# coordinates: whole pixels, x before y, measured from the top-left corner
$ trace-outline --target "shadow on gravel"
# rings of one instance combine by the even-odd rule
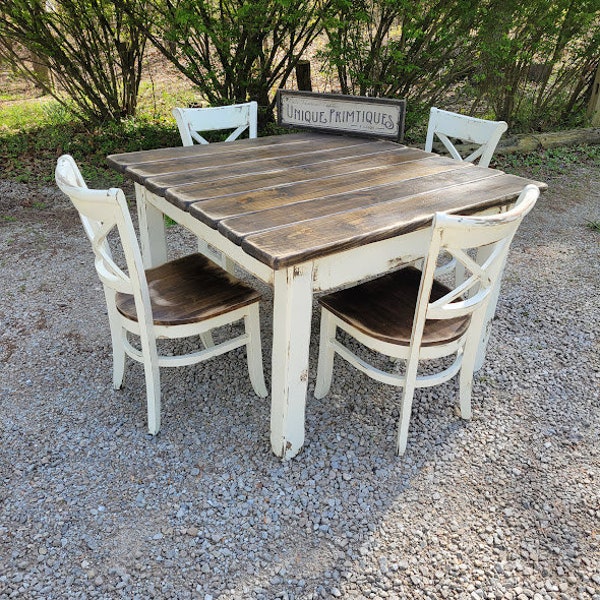
[[[0,598],[165,598],[236,599],[533,597],[548,598],[595,598],[600,592],[599,504],[600,312],[599,288],[600,236],[583,224],[598,211],[600,184],[597,170],[574,170],[555,179],[518,234],[510,256],[487,359],[474,384],[472,422],[463,422],[453,414],[454,382],[416,395],[407,453],[401,460],[394,455],[398,392],[368,380],[339,361],[329,397],[316,401],[309,382],[305,447],[295,459],[283,463],[271,454],[269,439],[269,402],[252,395],[242,351],[201,366],[163,372],[163,430],[155,438],[146,435],[144,382],[141,366],[129,364],[123,391],[112,391],[110,341],[102,291],[93,269],[91,251],[74,212],[54,189],[36,190],[0,183],[4,220],[0,226],[1,268],[0,525]],[[266,374],[270,378],[269,301],[263,303],[262,316]],[[189,246],[190,239],[174,227],[169,233],[174,251]],[[315,313],[310,367],[314,377],[318,323]],[[26,196],[48,204],[46,209],[21,204]]]

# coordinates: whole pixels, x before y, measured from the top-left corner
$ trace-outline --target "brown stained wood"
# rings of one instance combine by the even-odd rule
[[[361,188],[356,183],[352,192],[346,192],[343,185],[329,187],[329,195],[308,191],[308,196],[304,199],[301,193],[292,193],[281,201],[284,205],[223,220],[216,225],[221,233],[239,245],[243,237],[259,232],[321,218],[362,209],[407,198],[411,199],[420,194],[442,191],[446,187],[477,181],[484,178],[498,176],[499,172],[488,169],[478,168],[466,163],[444,161],[443,165],[438,164],[436,169],[412,169],[404,173],[404,180],[398,174],[392,182],[366,184]],[[207,217],[201,218],[198,212],[205,212],[204,203],[190,206],[190,213],[207,223]],[[429,163],[423,160],[423,167]],[[238,210],[243,211],[243,205]]]
[[[230,144],[224,142],[207,145],[197,145],[186,147],[180,146],[109,155],[106,160],[110,166],[123,173],[130,166],[170,160],[178,160],[182,158],[210,153],[214,155],[230,153],[233,149]],[[307,138],[307,133],[298,133],[279,136],[236,140],[235,148],[245,151],[253,151],[263,146],[267,147],[306,144],[313,144],[315,139]],[[323,134],[320,136],[331,139],[330,135]]]
[[[471,164],[439,160],[433,158],[415,163],[406,163],[385,169],[339,175],[290,185],[220,198],[213,201],[198,202],[189,206],[189,212],[204,222],[214,227],[221,220],[241,215],[249,221],[264,220],[270,223],[274,219],[285,221],[287,213],[294,219],[301,217],[312,218],[313,211],[333,211],[337,198],[332,197],[347,194],[339,200],[350,208],[390,199],[390,195],[414,193],[411,188],[414,179],[418,181],[424,177],[452,171],[475,171],[469,175],[456,175],[456,182],[489,176],[495,172],[488,170],[475,170]],[[426,187],[440,187],[446,179],[437,177]],[[392,186],[396,191],[382,186]],[[356,200],[348,203],[347,198]]]
[[[165,193],[165,197],[174,204],[185,209],[195,202],[213,199],[215,211],[224,210],[223,216],[232,216],[227,207],[231,201],[227,196],[249,194],[260,197],[264,192],[297,183],[315,181],[321,179],[325,181],[335,176],[339,180],[345,177],[362,177],[364,173],[382,171],[389,167],[397,167],[405,163],[426,159],[434,162],[438,157],[418,149],[396,146],[360,159],[352,156],[343,159],[316,164],[305,165],[272,172],[252,174],[244,177],[223,178],[213,182],[208,187],[205,183],[194,185],[188,185],[169,188]],[[249,211],[248,198],[243,201]],[[222,204],[222,209],[216,208]]]
[[[254,171],[261,169],[260,163],[274,163],[279,160],[302,156],[318,151],[324,155],[329,152],[339,152],[346,156],[353,151],[355,146],[365,146],[376,147],[378,143],[365,140],[356,140],[356,143],[349,143],[339,136],[329,136],[329,140],[318,140],[313,143],[300,141],[282,146],[270,146],[254,148],[241,147],[230,142],[221,144],[218,153],[210,151],[215,144],[193,146],[188,148],[197,148],[196,152],[187,156],[176,155],[163,160],[139,163],[128,166],[127,172],[133,179],[158,193],[164,186],[154,183],[150,178],[164,177],[167,187],[184,174],[192,183],[196,174],[198,182],[214,176],[215,171],[225,166],[229,169],[247,164],[255,164],[259,165]]]
[[[476,167],[394,143],[311,132],[186,148],[174,148],[110,156],[109,162],[128,176],[213,227],[242,247],[250,255],[274,269],[282,268],[428,226],[435,211],[474,212],[513,201],[527,183],[534,183],[544,190],[548,186],[494,170]]]
[[[221,232],[233,241],[240,243],[242,237],[265,230],[344,212],[349,212],[402,198],[435,190],[440,190],[447,186],[474,181],[499,174],[491,170],[475,168],[471,165],[456,162],[440,164],[433,161],[421,161],[419,165],[403,172],[394,172],[392,177],[368,180],[353,185],[346,185],[342,182],[324,187],[294,186],[294,190],[281,190],[285,192],[278,200],[276,196],[265,198],[265,205],[262,210],[250,211],[260,206],[260,199],[254,204],[245,202],[247,197],[242,197],[244,202],[230,208],[234,216],[223,219],[218,224],[209,202],[190,206],[190,213],[207,223],[218,227]],[[388,170],[384,174],[392,175]]]
[[[260,293],[241,282],[200,254],[191,254],[146,271],[154,320],[155,325],[179,325],[200,322],[258,301],[261,297]],[[133,296],[129,294],[117,293],[117,308],[124,315],[133,320],[138,320]]]
[[[181,161],[177,167],[178,171],[173,171],[157,176],[155,169],[169,169],[167,164],[156,167],[156,164],[130,167],[128,173],[137,183],[142,183],[152,192],[162,196],[171,187],[204,182],[209,182],[222,180],[226,172],[227,177],[234,178],[269,172],[280,172],[292,167],[303,165],[316,165],[329,161],[334,161],[349,157],[371,155],[385,149],[382,142],[377,141],[353,145],[332,146],[324,149],[320,146],[309,151],[305,149],[272,158],[257,158],[255,154],[249,152],[232,160],[206,159],[199,161],[188,159]]]
[[[295,71],[298,89],[304,91],[312,91],[311,70],[311,64],[309,60],[301,60],[296,63]]]
[[[275,269],[279,269],[295,264],[416,230],[430,225],[435,211],[464,214],[507,203],[516,199],[528,180],[499,172],[499,175],[474,182],[445,188],[438,190],[353,211],[341,213],[265,231],[245,237],[240,244],[247,253]]]
[[[410,345],[417,300],[422,272],[412,267],[408,267],[362,284],[321,297],[318,302],[341,319],[367,335],[384,342],[405,346]],[[427,347],[448,343],[458,339],[467,331],[470,320],[470,315],[462,317],[440,320],[426,320],[421,345]],[[450,289],[434,280],[430,297],[431,302],[438,300],[448,293]]]

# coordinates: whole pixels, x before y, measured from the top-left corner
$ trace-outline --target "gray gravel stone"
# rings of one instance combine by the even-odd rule
[[[416,393],[407,454],[398,459],[393,452],[399,398],[397,391],[370,381],[339,361],[330,396],[322,400],[313,399],[314,379],[309,380],[305,447],[295,459],[283,463],[271,454],[269,439],[269,401],[255,397],[246,376],[244,351],[236,351],[211,363],[162,372],[163,428],[156,438],[146,434],[144,377],[141,366],[129,363],[123,391],[112,391],[110,341],[103,295],[93,269],[91,250],[74,210],[53,187],[39,189],[0,180],[0,243],[0,357],[0,598],[93,599],[134,598],[254,599],[371,598],[533,599],[596,600],[600,593],[600,415],[600,235],[585,226],[586,220],[600,219],[600,170],[569,165],[549,181],[550,188],[518,232],[510,255],[486,360],[474,383],[472,422],[462,422],[453,412],[456,382]],[[266,377],[270,378],[270,289],[254,281],[265,293],[262,314]],[[174,254],[194,249],[194,239],[176,226],[169,228],[169,244]],[[315,311],[310,368],[314,378],[318,323]],[[44,198],[45,209],[24,200]]]

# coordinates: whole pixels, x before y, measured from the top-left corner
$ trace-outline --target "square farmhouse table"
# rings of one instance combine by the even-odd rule
[[[151,150],[108,156],[109,164],[135,181],[142,249],[146,268],[166,261],[164,214],[186,227],[229,259],[274,288],[270,440],[276,456],[292,458],[303,446],[313,294],[384,273],[425,255],[429,245],[429,226],[436,211],[471,214],[502,210],[512,205],[525,185],[532,182],[545,190],[545,184],[432,154],[394,142],[311,132],[212,144]]]

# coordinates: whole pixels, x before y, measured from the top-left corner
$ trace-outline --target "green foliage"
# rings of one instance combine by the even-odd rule
[[[472,64],[472,49],[476,40],[469,34],[475,24],[477,5],[466,0],[432,3],[425,0],[361,0],[357,2],[334,0],[334,14],[326,22],[325,28],[329,42],[322,56],[337,72],[342,93],[375,96],[393,96],[434,103],[467,74]]]
[[[71,153],[80,164],[84,175],[91,185],[107,186],[122,185],[123,179],[113,170],[108,170],[105,159],[108,154],[178,145],[182,143],[173,119],[169,121],[162,117],[155,118],[148,113],[139,117],[97,125],[88,125],[73,119],[71,113],[62,109],[58,102],[38,100],[13,105],[0,113],[0,160],[3,165],[3,177],[25,182],[53,182],[56,158],[63,153]]]
[[[254,100],[267,111],[261,120],[268,121],[272,116],[273,90],[285,84],[302,54],[311,44],[322,28],[322,18],[331,0],[223,0],[216,2],[209,0],[148,0],[143,6],[134,0],[123,0],[123,6],[138,27],[142,28],[158,49],[184,74],[196,85],[200,93],[210,104],[219,105]],[[149,11],[152,15],[151,23],[146,19]]]
[[[142,61],[146,38],[142,32],[114,3],[101,0],[57,0],[51,3],[44,0],[3,0],[3,17],[0,21],[0,56],[10,63],[15,70],[32,80],[38,88],[51,95],[82,120],[97,123],[134,115],[142,72]]]
[[[543,130],[564,126],[582,125],[585,103],[598,62],[598,47],[600,43],[600,3],[596,0],[537,0],[525,3],[519,0],[488,0],[482,4],[478,51],[479,58],[476,79],[478,100],[487,102],[499,119],[504,119],[521,129]]]
[[[591,220],[587,222],[588,227],[595,231],[600,232],[600,220],[595,221],[591,221]]]
[[[496,166],[510,173],[521,174],[525,171],[535,177],[545,179],[560,176],[568,167],[584,163],[598,166],[600,169],[600,145],[574,145],[558,147],[524,154],[517,154],[504,157],[498,160]]]
[[[319,69],[335,76],[332,87],[348,94],[408,98],[410,119],[414,107],[435,105],[508,121],[512,132],[581,126],[586,123],[585,110],[599,58],[600,36],[600,0],[496,0],[431,2],[424,0],[188,0],[4,0],[0,32],[0,57],[35,82],[39,90],[53,95],[72,118],[95,124],[129,118],[136,114],[138,100],[151,93],[156,106],[152,118],[157,119],[163,102],[148,83],[141,87],[143,55],[147,39],[196,86],[199,97],[187,99],[217,105],[253,100],[260,104],[260,128],[273,120],[275,89],[287,85],[299,60],[305,57],[317,41]]]
[[[411,109],[414,102],[454,109],[455,105],[474,113],[508,121],[512,131],[544,130],[585,124],[585,107],[598,61],[597,49],[600,45],[600,3],[596,0],[482,0],[477,3],[461,0],[433,3],[422,0],[333,0],[333,14],[324,22],[329,44],[320,55],[327,65],[336,72],[342,93],[408,98]]]

